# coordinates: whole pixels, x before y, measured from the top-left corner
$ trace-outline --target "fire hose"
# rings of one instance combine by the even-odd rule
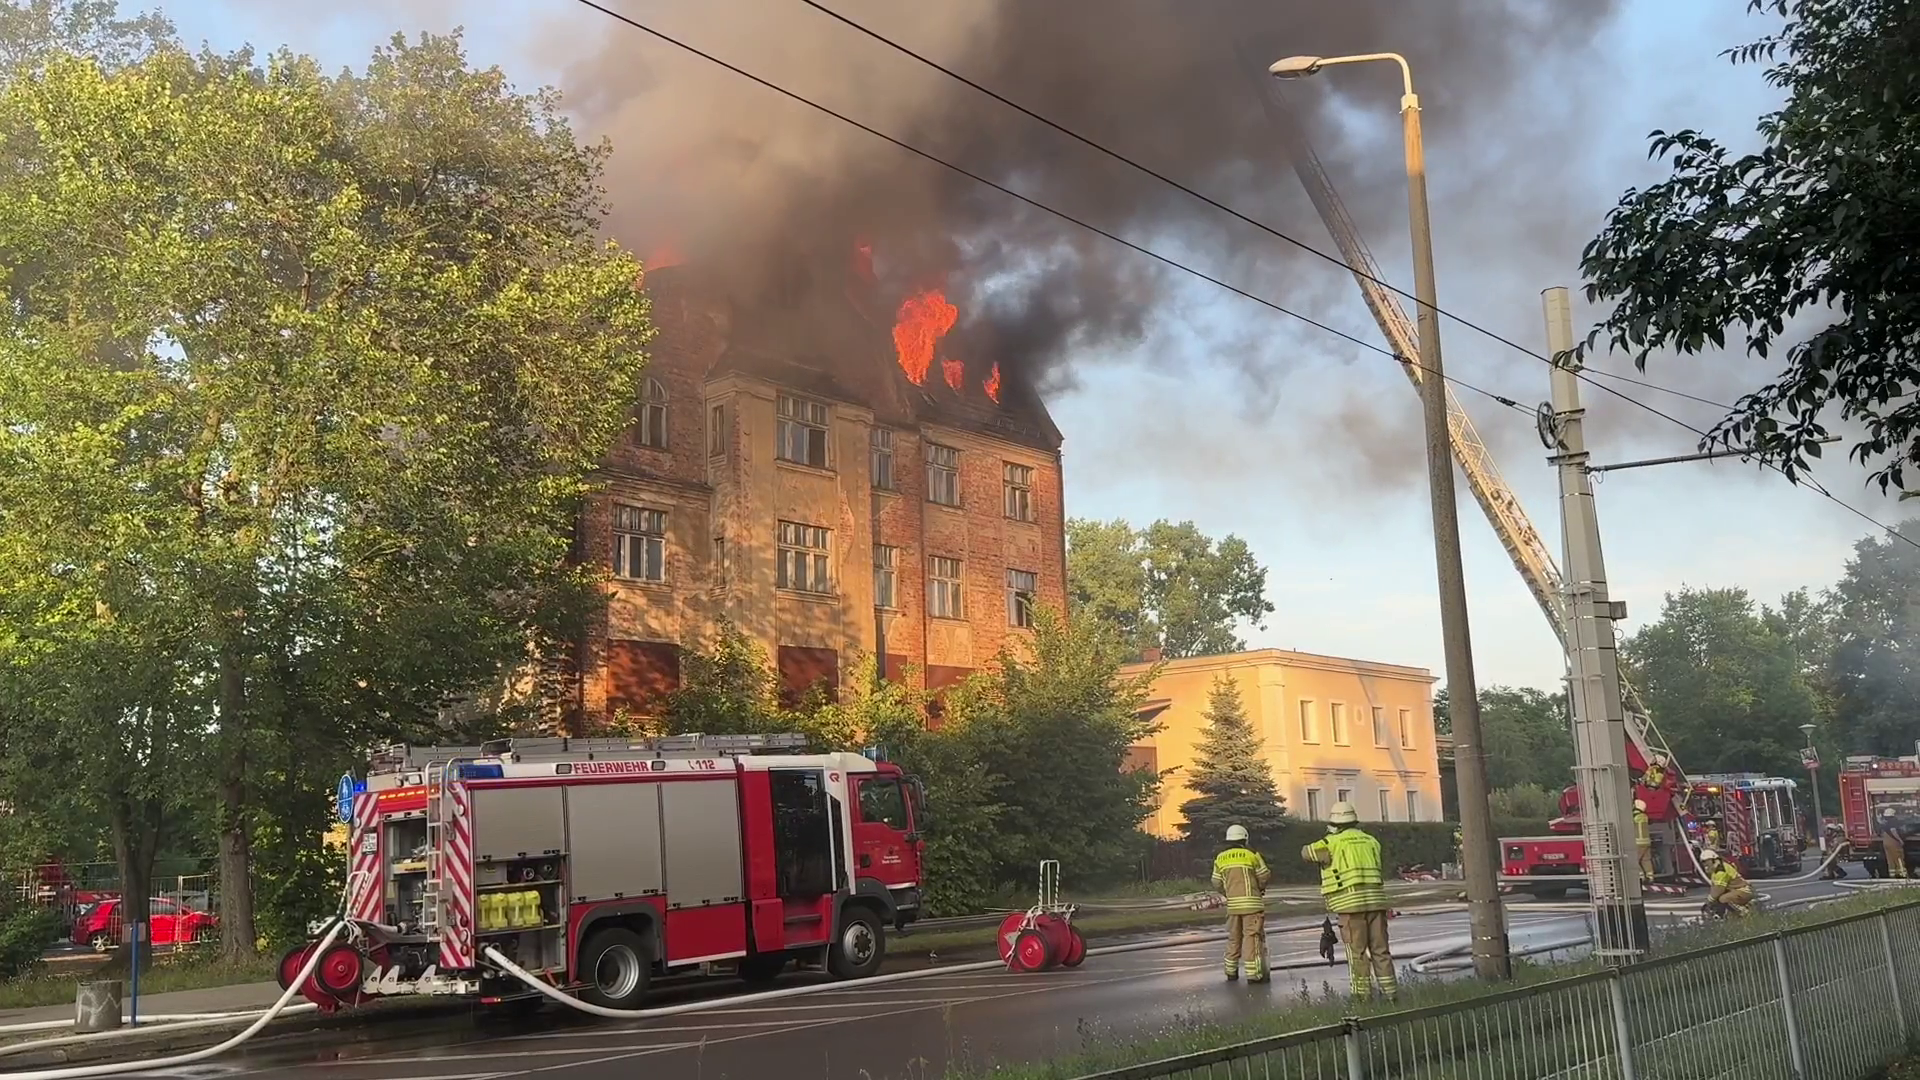
[[[350,876],[330,928],[310,953],[305,964],[272,1006],[261,1012],[251,1025],[221,1043],[198,1050],[159,1059],[145,1059],[5,1074],[9,1080],[74,1080],[180,1067],[204,1061],[239,1047],[284,1013],[307,980],[312,977],[327,949],[344,934],[353,935],[359,932],[344,915],[356,878]],[[11,1054],[105,1038],[122,1037],[136,1032],[116,1031],[35,1041],[5,1048]],[[221,1018],[205,1018],[134,1029],[139,1033],[181,1031],[226,1025],[244,1012]]]

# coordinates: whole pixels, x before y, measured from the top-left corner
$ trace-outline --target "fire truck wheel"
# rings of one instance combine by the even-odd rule
[[[871,976],[879,970],[885,956],[885,937],[879,918],[865,907],[849,907],[844,910],[838,937],[829,951],[828,966],[833,976],[843,979],[855,979]]]
[[[591,1003],[610,1008],[628,1009],[637,1008],[645,997],[650,979],[652,962],[651,948],[640,935],[622,928],[608,928],[596,932],[588,938],[580,953],[580,970],[587,986],[582,996]]]

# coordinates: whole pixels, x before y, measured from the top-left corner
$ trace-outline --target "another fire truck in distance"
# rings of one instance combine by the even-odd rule
[[[1790,779],[1751,773],[1701,776],[1693,779],[1687,801],[1687,824],[1691,840],[1711,845],[1739,867],[1744,875],[1761,877],[1797,871],[1809,840],[1801,834],[1797,801],[1797,783]]]
[[[887,926],[903,927],[918,914],[922,882],[921,787],[893,765],[850,753],[806,755],[801,736],[686,736],[666,739],[515,739],[473,747],[393,747],[372,759],[365,791],[351,798],[349,934],[330,946],[301,992],[327,1010],[397,994],[468,995],[489,1003],[530,994],[529,988],[485,958],[488,946],[554,985],[604,1007],[638,1008],[653,976],[728,969],[749,980],[769,980],[790,964],[820,966],[843,979],[873,975],[884,960]],[[283,986],[299,974],[313,945],[290,951],[279,964]]]
[[[1853,756],[1846,758],[1839,778],[1842,819],[1850,849],[1872,877],[1886,877],[1885,849],[1880,835],[1889,814],[1904,834],[1904,845],[1910,873],[1920,865],[1920,756],[1897,758]]]

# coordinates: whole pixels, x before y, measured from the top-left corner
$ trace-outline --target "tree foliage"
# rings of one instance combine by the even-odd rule
[[[1178,826],[1187,839],[1219,843],[1230,825],[1246,826],[1255,845],[1269,845],[1288,821],[1283,799],[1278,791],[1261,744],[1245,709],[1238,683],[1224,675],[1216,678],[1210,689],[1204,727],[1185,783],[1195,794],[1180,806],[1183,819]]]
[[[1258,564],[1244,540],[1231,535],[1214,542],[1189,521],[1175,524],[1162,520],[1140,530],[1121,520],[1104,522],[1076,519],[1068,521],[1068,586],[1071,615],[1108,625],[1136,654],[1158,647],[1169,658],[1234,652],[1245,647],[1235,628],[1243,620],[1258,626],[1275,608],[1265,599],[1266,569]]]
[[[1737,63],[1767,63],[1766,81],[1786,94],[1786,104],[1758,120],[1762,147],[1745,155],[1696,130],[1654,131],[1650,156],[1670,160],[1672,177],[1644,190],[1628,190],[1583,255],[1588,298],[1616,305],[1588,339],[1589,348],[1601,337],[1644,367],[1651,352],[1668,347],[1690,355],[1743,336],[1746,351],[1763,361],[1777,356],[1785,369],[1767,386],[1741,398],[1709,437],[1729,445],[1754,446],[1794,476],[1804,471],[1827,430],[1821,419],[1831,409],[1865,429],[1852,451],[1884,487],[1905,488],[1905,466],[1920,459],[1920,402],[1911,391],[1920,378],[1920,263],[1911,252],[1920,221],[1920,92],[1920,8],[1903,0],[1753,0],[1749,9],[1774,13],[1784,21],[1776,32],[1727,54]],[[1802,336],[1796,323],[1803,318],[1826,323]]]
[[[1494,685],[1480,689],[1479,698],[1489,786],[1495,790],[1530,785],[1557,792],[1573,782],[1571,771],[1575,758],[1570,719],[1564,694],[1531,688]],[[1450,700],[1445,687],[1436,692],[1434,706],[1436,730],[1451,735]]]
[[[1853,556],[1831,594],[1831,646],[1827,685],[1832,696],[1831,735],[1841,754],[1911,755],[1920,736],[1920,552],[1905,538],[1920,538],[1920,520],[1903,523],[1897,536],[1863,538],[1854,546]]]
[[[1659,618],[1621,642],[1621,655],[1680,764],[1689,773],[1757,771],[1790,776],[1800,771],[1797,751],[1806,742],[1799,726],[1814,720],[1816,702],[1794,643],[1777,616],[1757,607],[1744,589],[1685,589],[1666,595]]]
[[[25,695],[6,734],[10,756],[86,754],[61,794],[144,824],[128,842],[152,850],[184,771],[197,768],[218,809],[226,950],[252,951],[251,850],[267,776],[337,763],[365,740],[440,732],[444,707],[524,662],[529,641],[567,632],[591,594],[586,573],[566,567],[567,532],[591,469],[625,424],[649,329],[635,261],[599,240],[601,148],[577,143],[550,93],[516,94],[497,72],[469,68],[457,38],[426,37],[381,48],[363,71],[328,76],[303,56],[191,55],[169,43],[113,67],[55,45],[0,85],[0,380],[0,581],[7,585],[0,662]]]

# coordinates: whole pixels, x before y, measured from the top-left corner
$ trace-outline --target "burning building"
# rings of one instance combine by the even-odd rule
[[[797,265],[771,288],[744,292],[694,263],[651,272],[646,280],[658,333],[632,424],[601,468],[604,483],[580,522],[578,556],[611,571],[604,614],[594,618],[577,654],[576,728],[619,715],[652,716],[680,679],[681,644],[704,640],[726,619],[762,644],[788,696],[841,686],[859,657],[884,657],[885,674],[939,689],[986,665],[1008,639],[1030,628],[1036,605],[1065,607],[1064,527],[1059,434],[1034,388],[1003,374],[988,339],[957,328],[959,312],[938,287],[892,291],[877,283],[858,253],[851,272],[823,272]]]

